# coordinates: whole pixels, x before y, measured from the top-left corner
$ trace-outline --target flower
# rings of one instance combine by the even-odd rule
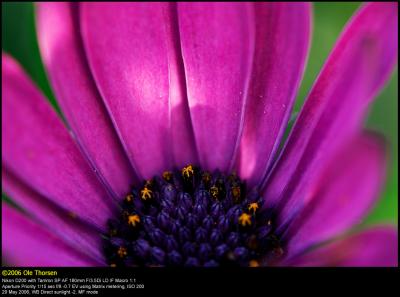
[[[363,5],[346,27],[314,85],[281,152],[278,147],[288,120],[303,71],[309,46],[310,30],[310,3],[161,3],[40,3],[37,7],[37,28],[42,56],[66,123],[57,116],[18,64],[7,54],[2,54],[2,129],[3,135],[2,182],[5,193],[22,207],[18,210],[3,202],[3,252],[10,264],[28,266],[175,265],[198,266],[238,265],[249,266],[282,265],[397,266],[397,233],[392,226],[378,226],[350,235],[345,233],[361,220],[373,204],[382,183],[386,157],[384,143],[376,134],[362,130],[361,124],[369,104],[389,77],[397,58],[397,3],[370,3]]]

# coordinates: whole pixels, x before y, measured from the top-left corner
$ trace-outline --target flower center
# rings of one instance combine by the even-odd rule
[[[145,181],[140,189],[133,189],[125,198],[121,205],[121,212],[108,222],[109,229],[103,238],[104,253],[109,265],[114,266],[224,266],[228,265],[247,266],[257,266],[283,254],[279,239],[274,233],[273,212],[263,207],[263,200],[256,190],[247,191],[245,182],[241,181],[235,174],[225,175],[217,171],[211,174],[189,164],[180,171],[167,171],[151,180]]]

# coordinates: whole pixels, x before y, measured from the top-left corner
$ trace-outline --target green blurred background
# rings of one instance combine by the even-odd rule
[[[398,188],[397,184],[398,168],[397,164],[398,156],[398,128],[398,113],[397,109],[398,87],[397,83],[398,73],[397,68],[390,81],[373,105],[366,123],[367,127],[384,134],[390,143],[392,152],[387,175],[387,181],[383,190],[381,199],[373,212],[369,215],[364,224],[383,222],[397,223],[398,195]],[[34,19],[34,9],[32,3],[20,3],[2,2],[2,49],[9,53],[17,59],[47,96],[55,108],[59,111],[44,71],[39,54],[36,38]],[[294,113],[299,111],[304,99],[340,32],[345,24],[353,13],[359,6],[361,2],[325,2],[314,4],[314,20],[312,46],[306,71],[296,103]]]

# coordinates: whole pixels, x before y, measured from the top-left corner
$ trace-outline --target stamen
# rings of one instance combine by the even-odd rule
[[[126,194],[125,200],[128,204],[129,203],[133,202],[134,197],[133,194],[128,194],[127,196]]]
[[[128,218],[128,224],[134,227],[138,224],[140,223],[140,217],[137,215],[129,215]]]
[[[239,224],[243,226],[251,225],[251,217],[250,215],[246,213],[242,213],[239,218],[238,221],[239,219]]]
[[[191,165],[189,165],[187,166],[182,169],[182,173],[183,177],[185,177],[190,178],[194,173],[193,166]]]
[[[248,210],[253,212],[254,215],[255,213],[259,207],[258,203],[254,202],[255,203],[250,203],[248,207]]]
[[[141,198],[146,201],[147,200],[152,198],[152,191],[146,186],[141,192]]]
[[[151,178],[150,180],[146,180],[144,186],[146,188],[151,188],[153,186],[153,182],[154,182]]]

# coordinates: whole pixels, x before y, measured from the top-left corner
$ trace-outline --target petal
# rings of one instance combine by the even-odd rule
[[[331,266],[354,267],[398,267],[398,237],[396,228],[385,226],[377,226],[333,242],[320,247],[294,260],[289,264],[293,266]]]
[[[385,149],[382,139],[375,135],[367,133],[359,135],[341,152],[337,155],[327,167],[321,177],[313,187],[307,199],[305,208],[299,214],[291,225],[287,234],[288,241],[287,248],[288,255],[297,254],[312,245],[329,239],[340,234],[361,221],[371,209],[377,199],[384,181],[386,164]]]
[[[189,164],[197,164],[198,160],[197,149],[195,143],[186,90],[185,74],[181,50],[178,22],[177,7],[176,3],[170,3],[168,9],[165,13],[167,34],[170,38],[166,38],[167,44],[169,67],[169,78],[170,122],[170,126],[172,153],[174,164],[180,168]]]
[[[310,184],[329,160],[337,149],[358,130],[369,103],[389,76],[396,60],[397,50],[397,3],[372,3],[364,6],[351,21],[336,45],[313,88],[296,122],[283,151],[264,187],[264,194],[270,207],[278,207],[281,211],[278,221],[281,225],[285,225],[302,206]]]
[[[256,45],[244,124],[243,133],[239,149],[238,172],[242,179],[246,179],[248,185],[253,186],[260,183],[270,165],[289,117],[302,76],[309,47],[311,20],[311,5],[307,3],[287,3],[264,2],[255,4],[256,30]]]
[[[58,207],[53,203],[30,188],[3,166],[2,171],[2,183],[3,191],[15,202],[25,210],[48,230],[76,249],[81,251],[90,257],[101,262],[103,258],[101,246],[101,236],[99,232],[87,226],[74,217]]]
[[[112,214],[111,202],[112,201],[80,152],[65,128],[49,105],[16,62],[11,57],[2,54],[2,162],[25,183],[42,195],[70,212],[74,213],[86,221],[93,223],[99,227],[103,227],[106,221]]]
[[[97,169],[97,173],[106,186],[110,189],[115,196],[121,197],[127,193],[131,184],[134,180],[132,169],[116,133],[91,76],[84,53],[79,33],[79,26],[78,5],[69,3],[37,3],[37,23],[39,42],[44,63],[47,69],[59,103],[69,125],[77,141],[85,155],[93,166]]]
[[[101,94],[123,141],[129,157],[140,178],[150,178],[172,166],[173,158],[178,163],[196,161],[194,144],[189,119],[188,109],[182,82],[181,69],[175,47],[177,40],[176,31],[171,23],[172,15],[170,4],[126,3],[83,3],[81,10],[81,26],[83,39],[90,66]]]
[[[238,145],[243,123],[244,113],[254,51],[254,19],[252,3],[178,3],[179,29],[181,36],[181,45],[186,77],[188,99],[196,142],[202,167],[211,170],[218,168],[223,171],[229,171],[233,164]]]
[[[99,264],[91,260],[69,246],[65,244],[62,240],[33,221],[28,219],[16,210],[6,204],[2,203],[2,250],[5,260],[10,264],[17,266],[55,267],[66,266],[96,266]]]

